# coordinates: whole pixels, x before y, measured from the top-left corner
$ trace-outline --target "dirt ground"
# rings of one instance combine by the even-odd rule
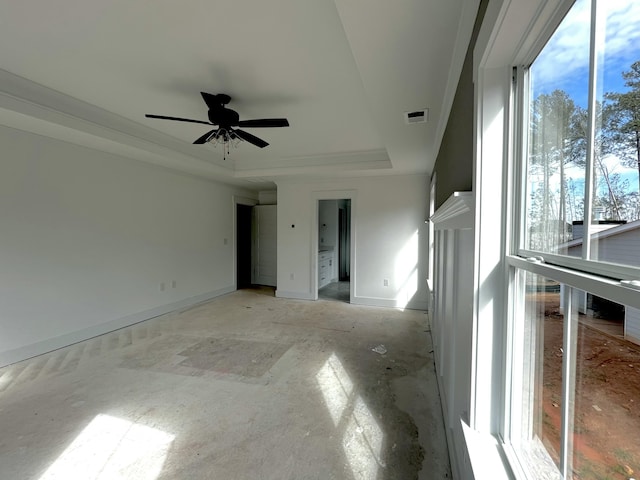
[[[578,329],[578,342],[576,372],[573,467],[576,480],[640,478],[640,373],[640,346],[615,336],[606,334],[585,324],[586,317],[581,314]],[[537,293],[537,301],[545,300],[543,387],[543,441],[552,455],[560,450],[559,445],[561,414],[563,317],[559,311],[559,293]]]

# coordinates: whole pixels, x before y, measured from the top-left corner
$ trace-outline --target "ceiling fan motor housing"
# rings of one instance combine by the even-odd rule
[[[228,109],[221,105],[221,106],[217,108],[213,108],[209,109],[208,113],[208,117],[211,123],[219,125],[228,127],[233,126],[237,126],[239,122],[239,115],[235,110]]]

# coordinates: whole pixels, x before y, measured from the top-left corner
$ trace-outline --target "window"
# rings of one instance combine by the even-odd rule
[[[625,241],[614,237],[640,222],[640,34],[636,26],[640,20],[640,5],[632,0],[601,1],[577,0],[525,73],[524,79],[527,83],[525,103],[527,150],[523,202],[525,206],[521,250],[585,259],[578,264],[568,259],[556,258],[553,262],[572,266],[581,265],[584,270],[607,274],[613,272],[615,277],[625,270],[592,263],[640,266],[640,259],[634,251],[616,251],[615,246]]]
[[[625,321],[632,322],[640,311],[594,296],[585,295],[583,291],[524,269],[517,269],[518,319],[514,324],[514,348],[511,399],[512,420],[508,436],[527,472],[536,472],[530,478],[629,479],[640,467],[640,420],[635,402],[639,401],[638,384],[640,377],[640,347],[622,339]],[[581,303],[587,296],[590,300],[588,305]]]
[[[507,271],[507,358],[502,435],[514,454],[515,469],[528,478],[595,480],[640,477],[640,288],[640,129],[640,3],[635,0],[577,0],[567,11],[550,36],[542,37],[531,61],[516,69],[512,121],[514,150],[512,220],[513,242],[505,247]]]

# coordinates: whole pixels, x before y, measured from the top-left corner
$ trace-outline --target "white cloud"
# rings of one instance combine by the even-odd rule
[[[606,39],[603,51],[606,57],[620,57],[631,62],[640,60],[640,31],[637,26],[640,24],[640,3],[635,0],[609,0],[606,2],[600,2],[603,11],[602,13],[606,18]]]
[[[589,0],[577,0],[534,63],[534,82],[541,87],[557,84],[559,88],[580,78],[584,79],[586,89],[589,54],[591,13]],[[640,60],[640,3],[636,0],[607,0],[607,2],[599,2],[599,17],[607,20],[603,23],[605,40],[600,47],[600,53],[604,55],[608,67],[619,68],[625,71],[633,61]]]
[[[578,0],[561,23],[534,63],[532,70],[534,74],[534,82],[543,84],[559,82],[581,70],[588,68],[589,46],[590,2],[586,0]]]

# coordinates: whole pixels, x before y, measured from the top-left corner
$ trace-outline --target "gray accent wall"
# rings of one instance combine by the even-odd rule
[[[473,32],[466,56],[447,124],[436,160],[434,170],[437,179],[436,188],[435,209],[439,208],[452,193],[458,191],[471,191],[474,161],[473,154],[474,128],[474,95],[473,72],[473,52],[480,27],[488,4],[488,0],[481,0]]]

